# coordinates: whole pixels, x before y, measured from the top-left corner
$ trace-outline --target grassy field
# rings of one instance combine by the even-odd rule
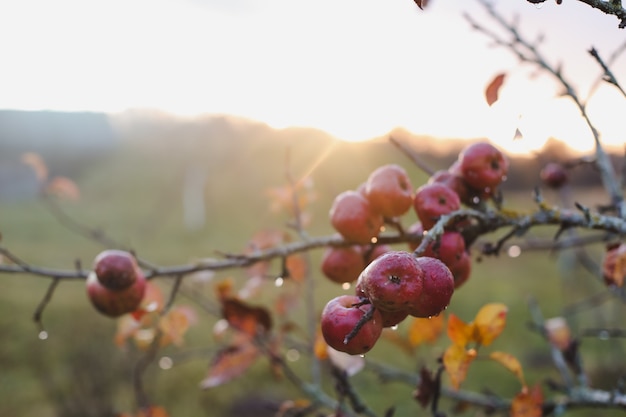
[[[199,258],[219,256],[217,252],[241,253],[252,235],[260,229],[283,228],[288,218],[271,210],[266,190],[286,183],[286,159],[295,178],[310,173],[318,197],[311,206],[312,221],[308,231],[313,237],[332,233],[326,216],[333,196],[345,189],[356,188],[376,166],[393,161],[405,165],[416,187],[427,179],[389,144],[365,150],[357,144],[323,145],[302,141],[292,143],[288,160],[285,148],[259,141],[238,149],[214,143],[198,149],[170,142],[127,144],[94,164],[75,179],[82,191],[79,202],[60,202],[63,209],[75,221],[100,230],[158,265],[182,264]],[[82,281],[61,283],[42,318],[50,337],[42,342],[31,318],[46,290],[49,279],[7,274],[0,276],[0,416],[104,416],[134,408],[131,369],[139,354],[134,348],[120,349],[112,344],[117,322],[97,315],[86,299]],[[509,308],[509,324],[493,348],[517,355],[524,365],[528,383],[542,382],[547,377],[559,378],[551,367],[548,347],[535,332],[529,331],[528,299],[534,296],[546,317],[560,315],[565,306],[603,290],[600,284],[579,268],[572,268],[571,255],[525,252],[517,258],[487,258],[475,263],[470,281],[455,294],[449,310],[465,320],[471,320],[478,309],[487,302],[504,302]],[[241,379],[207,391],[197,389],[217,346],[211,331],[216,318],[180,295],[177,303],[193,305],[201,321],[190,331],[184,348],[168,348],[162,353],[176,359],[174,368],[164,371],[155,366],[148,370],[145,381],[153,401],[166,407],[172,416],[245,416],[245,410],[227,411],[237,402],[302,397],[285,379],[273,381],[266,361],[260,361]],[[104,246],[74,233],[58,221],[40,200],[0,203],[0,229],[3,245],[25,261],[34,265],[72,269],[77,259],[86,267]],[[412,387],[396,383],[382,384],[375,375],[365,372],[353,378],[354,385],[378,413],[395,404],[398,417],[422,412],[411,398]],[[582,346],[593,383],[609,389],[625,370],[621,359],[623,346],[615,340],[584,339]],[[207,169],[206,198],[206,224],[198,230],[186,230],[183,223],[182,186],[186,168],[193,163]],[[432,367],[448,342],[444,335],[440,344],[418,347],[412,354],[400,353],[390,341],[382,341],[367,355],[368,359],[387,362],[404,370],[417,370],[423,363]],[[513,375],[489,362],[474,364],[464,387],[511,396],[520,389]],[[625,309],[614,301],[570,316],[574,331],[587,327],[619,327]],[[319,309],[342,289],[325,281],[318,269],[321,251],[311,252],[311,270],[317,281],[315,297]],[[516,209],[529,209],[533,204],[529,193],[507,194],[506,205]],[[240,288],[246,279],[243,271],[221,271],[214,280],[232,277]],[[598,196],[586,191],[575,197],[584,203],[597,201]],[[270,284],[262,291],[262,299],[272,299],[279,291]],[[307,376],[308,360],[304,357],[293,366]],[[303,326],[304,310],[300,307],[291,319]],[[533,231],[532,236],[552,236],[554,229]],[[158,284],[166,291],[172,280],[158,279]],[[406,226],[416,219],[411,212],[404,221]],[[202,290],[209,296],[213,293],[210,285]],[[397,331],[406,334],[406,322]],[[600,246],[591,250],[600,255]],[[331,388],[332,381],[323,380]]]

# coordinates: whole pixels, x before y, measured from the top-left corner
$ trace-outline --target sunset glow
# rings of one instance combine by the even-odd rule
[[[524,153],[541,147],[550,136],[560,138],[580,152],[593,147],[593,137],[570,100],[559,98],[559,84],[526,66],[521,68],[514,56],[502,48],[492,48],[485,37],[470,29],[461,12],[468,12],[477,19],[487,19],[477,3],[433,2],[426,11],[419,11],[412,0],[319,0],[313,4],[299,0],[185,0],[114,0],[103,2],[76,0],[31,0],[19,1],[1,0],[0,33],[4,57],[0,89],[0,108],[8,109],[118,112],[131,108],[152,108],[187,116],[216,113],[236,115],[265,122],[274,127],[312,126],[348,141],[362,141],[385,134],[395,127],[403,127],[415,133],[440,137],[469,138],[486,137],[513,153]],[[600,75],[600,69],[586,52],[592,44],[608,57],[623,39],[616,20],[578,4],[546,4],[540,11],[525,1],[495,1],[504,16],[519,15],[522,32],[535,40],[540,32],[545,34],[544,54],[563,64],[566,74],[584,94]],[[626,101],[610,86],[603,84],[589,102],[588,110],[607,144],[622,145],[625,139],[622,126],[626,113]],[[499,101],[489,108],[483,96],[486,84],[498,72],[508,73]],[[615,61],[615,74],[626,74],[626,59]],[[523,136],[513,139],[517,128]],[[586,31],[579,31],[583,19]]]

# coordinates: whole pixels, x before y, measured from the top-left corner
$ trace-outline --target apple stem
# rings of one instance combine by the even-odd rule
[[[376,309],[373,305],[359,320],[355,326],[350,332],[344,339],[343,344],[349,344],[350,340],[354,338],[365,323],[371,319]],[[363,301],[354,305],[354,306],[361,305],[370,304],[369,299],[364,299]]]

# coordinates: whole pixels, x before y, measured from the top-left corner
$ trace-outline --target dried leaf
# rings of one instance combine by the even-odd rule
[[[358,355],[352,355],[342,352],[336,350],[329,346],[327,350],[328,357],[333,364],[338,368],[346,372],[347,375],[350,376],[355,375],[363,369],[365,365],[365,359]]]
[[[230,326],[251,336],[255,336],[260,332],[265,332],[269,331],[272,325],[272,320],[269,312],[263,307],[256,307],[250,306],[239,300],[234,298],[230,298],[222,301],[222,317],[227,320]]]
[[[414,393],[414,397],[423,408],[426,408],[430,402],[432,397],[436,393],[439,388],[437,383],[433,376],[432,372],[425,367],[422,367],[420,371],[420,382],[415,392]]]
[[[543,413],[542,414],[543,395],[540,386],[537,384],[529,389],[523,388],[521,392],[515,396],[512,402],[510,415],[513,417],[541,417]]]
[[[432,343],[438,340],[439,337],[443,331],[444,323],[444,318],[443,314],[429,318],[414,318],[411,323],[408,333],[409,344],[414,347],[418,346],[424,343]]]
[[[506,318],[508,310],[507,306],[501,303],[491,303],[483,306],[478,312],[474,320],[474,327],[475,325],[474,335],[475,341],[480,344],[486,346],[490,345],[502,332],[506,324]]]
[[[626,277],[626,244],[621,244],[617,246],[609,248],[605,254],[602,264],[602,270],[605,283],[612,286],[621,287],[623,286],[625,275]]]
[[[448,317],[447,332],[448,336],[453,343],[453,344],[465,347],[469,342],[474,341],[474,323],[468,323],[463,322],[459,317],[452,313]]]
[[[504,366],[518,378],[523,387],[526,386],[522,367],[519,361],[513,355],[503,352],[499,351],[495,351],[490,353],[489,357]]]
[[[28,152],[22,155],[21,162],[31,167],[34,171],[37,178],[40,182],[44,182],[48,177],[48,169],[45,163],[40,155],[36,153]]]
[[[423,10],[428,4],[429,2],[429,0],[414,0],[414,1],[419,8]]]
[[[203,390],[218,386],[230,381],[244,373],[256,360],[259,356],[259,352],[257,347],[252,342],[229,346],[219,351],[210,366],[207,376],[201,381],[200,386]]]
[[[75,201],[79,199],[80,195],[80,191],[76,183],[72,180],[66,177],[58,176],[51,179],[47,184],[45,189],[46,193],[54,195],[58,197],[66,199]]]
[[[450,377],[453,388],[458,389],[466,377],[471,362],[475,359],[477,354],[474,349],[467,350],[464,346],[456,344],[451,344],[446,350],[443,357],[443,363],[446,371]]]
[[[487,87],[485,91],[485,97],[488,104],[490,106],[498,100],[499,91],[504,81],[506,74],[504,73],[500,73],[494,77]]]

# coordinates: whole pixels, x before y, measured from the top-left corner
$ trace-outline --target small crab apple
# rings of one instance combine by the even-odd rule
[[[140,305],[146,290],[146,279],[142,272],[137,273],[135,282],[126,288],[119,290],[115,290],[107,288],[100,282],[95,272],[93,271],[88,274],[86,282],[87,295],[94,307],[101,313],[110,317],[118,317],[124,314],[135,311]]]
[[[444,184],[438,183],[432,183],[420,186],[416,191],[414,198],[414,209],[424,229],[427,230],[434,226],[439,219],[441,215],[448,214],[459,209],[461,204],[458,194]]]
[[[392,327],[397,325],[409,316],[408,311],[403,311],[403,310],[391,312],[378,309],[381,315],[383,327],[384,328]]]
[[[401,166],[394,164],[388,164],[379,167],[372,172],[367,179],[365,193],[374,211],[381,213],[385,217],[396,217],[401,216],[407,212],[411,206],[413,198],[413,188],[407,173]]]
[[[438,315],[448,306],[454,290],[454,279],[450,270],[443,262],[438,259],[430,257],[417,257],[417,262],[424,274],[422,291],[414,302],[408,311],[411,316],[424,318]]]
[[[321,328],[322,334],[327,344],[336,350],[353,355],[363,354],[369,351],[375,344],[382,332],[382,319],[378,310],[374,310],[370,319],[364,322],[362,326],[350,340],[345,339],[355,328],[364,315],[374,308],[374,306],[353,295],[341,295],[330,300],[323,309],[321,316]]]
[[[376,308],[381,310],[393,312],[398,311],[407,311],[414,307],[413,303],[418,299],[422,292],[424,272],[411,253],[404,251],[390,251],[373,260],[362,272],[357,282],[357,286]]]
[[[110,249],[101,252],[94,258],[93,269],[99,282],[105,287],[112,290],[120,290],[128,287],[134,283],[141,272],[134,256],[127,251]]]
[[[468,185],[478,190],[483,190],[487,189],[491,192],[501,184],[506,178],[508,171],[509,164],[508,160],[502,152],[488,142],[477,142],[466,146],[460,153],[458,158],[460,171],[463,178]]]
[[[382,215],[373,211],[368,200],[363,195],[356,191],[350,190],[341,193],[335,197],[329,213],[331,224],[345,239],[356,243],[363,244],[370,243],[373,238],[377,237],[384,222]]]
[[[449,266],[460,260],[465,251],[466,247],[464,239],[460,232],[452,231],[445,231],[439,238],[438,240],[429,244],[422,255],[439,259],[445,264]]]
[[[338,283],[349,283],[357,280],[361,272],[365,266],[362,250],[360,246],[355,245],[346,247],[333,247],[327,248],[322,257],[321,269],[324,275],[332,281]]]
[[[560,164],[555,162],[549,162],[544,166],[540,172],[540,177],[544,184],[546,184],[548,187],[557,189],[564,185],[568,181],[568,176],[567,172],[564,167]]]
[[[363,247],[363,253],[365,257],[365,267],[374,260],[383,254],[388,252],[392,250],[391,246],[384,244],[374,245],[370,247],[366,247],[368,246]]]
[[[428,180],[428,184],[436,183],[440,183],[447,186],[457,193],[461,202],[469,205],[473,205],[473,199],[475,192],[468,186],[460,175],[460,173],[454,171],[455,164],[453,164],[450,170],[440,170],[434,173]]]
[[[471,258],[468,252],[463,252],[460,258],[455,262],[451,264],[447,265],[452,273],[454,279],[454,283],[455,289],[458,288],[468,280],[470,276],[471,272]]]

